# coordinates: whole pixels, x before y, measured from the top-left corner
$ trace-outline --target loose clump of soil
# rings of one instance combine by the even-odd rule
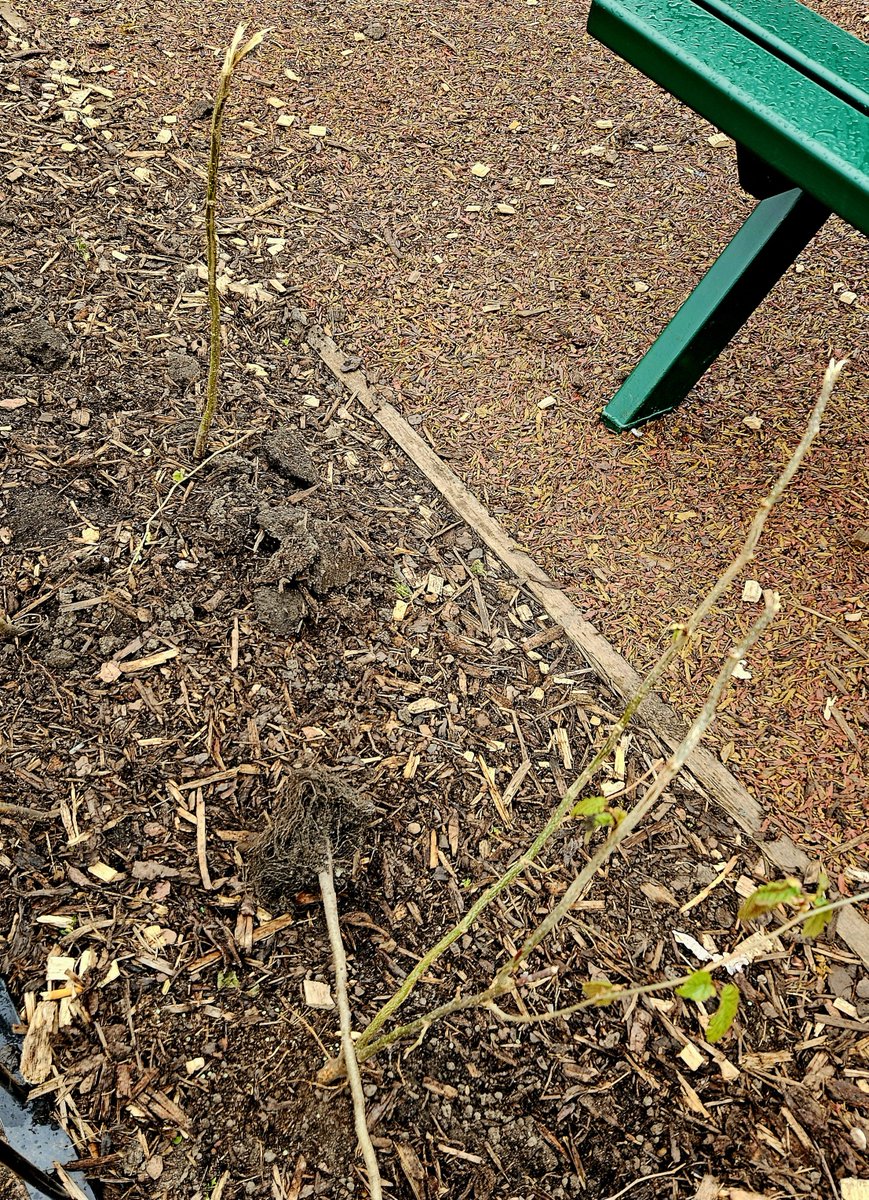
[[[316,485],[319,481],[317,472],[309,452],[302,439],[289,428],[284,427],[264,439],[263,446],[268,460],[289,479],[310,486]]]
[[[0,326],[0,372],[25,373],[35,370],[49,372],[57,370],[67,362],[70,356],[70,345],[66,336],[43,317],[35,317],[23,323]]]
[[[319,479],[309,452],[297,434],[284,426],[261,440],[257,454],[229,453],[216,460],[208,477],[210,494],[217,493],[204,511],[205,532],[215,546],[237,553],[241,549],[251,553],[245,573],[255,587],[253,598],[255,615],[271,632],[284,636],[298,632],[299,624],[319,596],[346,587],[363,568],[365,561],[342,522],[315,516],[309,505],[285,503],[283,477],[302,482],[315,490]],[[269,465],[280,469],[280,476],[270,473]]]

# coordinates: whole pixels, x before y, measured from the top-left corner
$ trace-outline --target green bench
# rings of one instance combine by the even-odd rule
[[[588,21],[588,32],[736,141],[740,185],[761,201],[604,410],[602,418],[611,429],[626,430],[675,409],[833,212],[869,235],[869,46],[794,0],[593,0]]]

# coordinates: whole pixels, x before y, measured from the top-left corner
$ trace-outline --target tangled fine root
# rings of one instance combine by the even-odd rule
[[[325,866],[327,841],[331,846],[334,867],[337,874],[349,868],[374,811],[374,805],[339,776],[319,768],[299,769],[289,775],[273,809],[271,825],[249,842],[248,859],[250,881],[258,895],[273,900],[281,900],[315,886],[319,872]]]

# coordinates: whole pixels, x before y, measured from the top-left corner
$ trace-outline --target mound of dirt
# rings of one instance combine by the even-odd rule
[[[285,425],[263,440],[263,448],[267,458],[272,465],[289,478],[311,486],[317,484],[319,479],[317,472],[308,450],[300,436]]]
[[[0,327],[0,371],[15,373],[29,373],[35,370],[48,372],[56,370],[65,365],[70,356],[70,344],[63,333],[43,318],[34,318],[24,323]]]

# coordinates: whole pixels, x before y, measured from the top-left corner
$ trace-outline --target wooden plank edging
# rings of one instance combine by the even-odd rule
[[[453,509],[531,593],[602,680],[627,701],[636,693],[642,679],[627,660],[588,622],[584,620],[574,604],[531,556],[516,548],[512,540],[451,469],[437,455],[390,403],[380,400],[369,385],[363,369],[343,370],[347,357],[317,325],[308,330],[307,342],[331,371],[408,456]],[[762,827],[764,813],[760,804],[709,750],[699,745],[685,765],[705,791],[759,847],[770,861],[785,872],[804,871],[809,865],[809,856],[785,835],[772,842],[763,840]],[[683,721],[661,698],[652,693],[634,716],[671,749],[675,749],[687,731]],[[850,907],[837,914],[835,930],[853,952],[869,967],[869,923]]]

